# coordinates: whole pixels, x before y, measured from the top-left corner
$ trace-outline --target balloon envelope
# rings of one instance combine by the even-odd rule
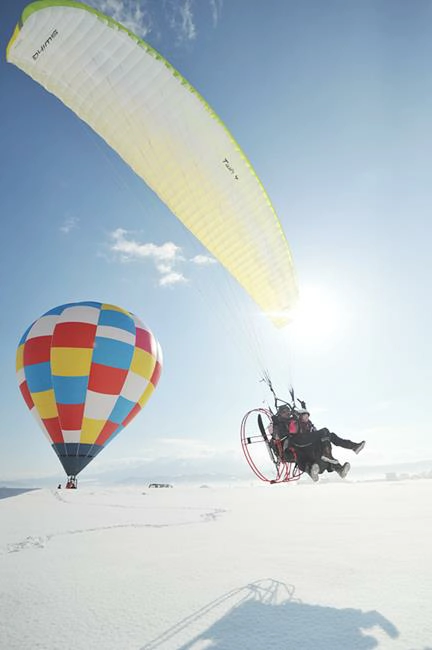
[[[247,157],[219,117],[197,91],[153,48],[121,25],[93,8],[72,0],[41,0],[26,7],[7,48],[7,60],[20,68],[57,97],[97,132],[153,190],[178,218],[231,274],[278,327],[286,324],[297,299],[297,286],[292,258],[283,229],[266,192]]]
[[[160,346],[151,331],[133,314],[116,306],[95,302],[78,302],[59,306],[45,313],[28,328],[19,342],[16,359],[16,367],[19,386],[25,402],[39,423],[68,475],[77,475],[141,410],[153,392],[159,380],[162,367],[162,354]]]

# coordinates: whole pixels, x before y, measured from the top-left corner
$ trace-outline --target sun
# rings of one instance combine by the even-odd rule
[[[328,345],[336,342],[346,328],[348,321],[348,313],[347,306],[338,297],[336,292],[320,286],[309,286],[301,288],[299,302],[293,314],[293,320],[289,327],[290,335],[299,345],[316,346]]]

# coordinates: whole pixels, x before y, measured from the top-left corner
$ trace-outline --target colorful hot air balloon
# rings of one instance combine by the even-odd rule
[[[58,98],[101,136],[148,185],[181,221],[230,273],[278,327],[290,321],[298,292],[292,257],[284,232],[267,193],[242,149],[211,107],[177,70],[147,43],[113,20],[93,8],[74,0],[41,0],[26,7],[7,48],[6,59],[24,71]]]
[[[134,314],[113,305],[90,301],[65,304],[48,311],[30,326],[21,339],[17,350],[16,365],[19,386],[25,402],[43,429],[68,476],[75,476],[138,414],[153,392],[161,375],[162,355],[160,346],[152,333]]]

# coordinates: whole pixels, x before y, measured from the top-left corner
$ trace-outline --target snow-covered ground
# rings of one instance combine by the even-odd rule
[[[81,487],[77,490],[37,490],[0,500],[0,648],[4,650],[292,650],[368,650],[373,648],[397,650],[432,650],[432,480],[312,483],[304,476],[298,484],[230,487],[176,487],[172,489]]]

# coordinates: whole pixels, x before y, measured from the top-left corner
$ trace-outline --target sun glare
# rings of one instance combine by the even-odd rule
[[[322,287],[316,286],[312,287],[305,287],[301,290],[299,302],[295,310],[292,322],[289,327],[291,334],[299,344],[314,345],[332,344],[341,335],[347,324],[347,312],[335,294]]]

